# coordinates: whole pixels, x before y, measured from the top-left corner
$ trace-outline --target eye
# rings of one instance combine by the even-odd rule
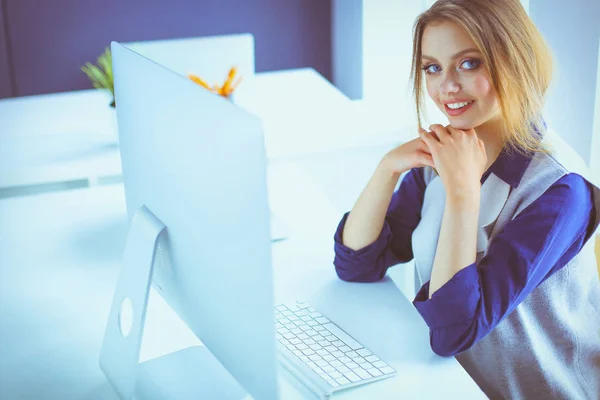
[[[440,67],[438,65],[434,64],[430,64],[423,66],[423,68],[422,68],[425,72],[427,74],[432,74],[436,73],[440,71]]]
[[[468,60],[464,60],[460,65],[461,68],[468,70],[472,70],[477,68],[481,63],[481,61],[480,60],[472,59],[466,59]]]

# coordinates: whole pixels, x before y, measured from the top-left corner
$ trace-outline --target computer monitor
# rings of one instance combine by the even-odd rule
[[[203,89],[184,76],[180,75],[114,41],[112,48],[121,158],[127,210],[130,221],[141,210],[148,210],[166,229],[159,244],[162,250],[156,253],[152,283],[159,293],[232,376],[256,399],[277,399],[277,383],[269,207],[267,193],[265,148],[260,120],[227,100]]]

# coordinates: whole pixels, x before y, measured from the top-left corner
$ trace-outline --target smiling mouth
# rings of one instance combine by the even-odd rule
[[[447,114],[451,116],[455,116],[460,115],[470,108],[474,101],[470,101],[466,102],[460,102],[447,104],[443,104],[445,109]]]

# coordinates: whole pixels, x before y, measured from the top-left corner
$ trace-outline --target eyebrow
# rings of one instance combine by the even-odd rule
[[[475,48],[469,48],[459,52],[452,56],[452,59],[455,59],[467,53],[475,52],[479,52],[479,50]],[[431,56],[426,55],[422,55],[422,58],[434,61],[438,61],[438,60]]]

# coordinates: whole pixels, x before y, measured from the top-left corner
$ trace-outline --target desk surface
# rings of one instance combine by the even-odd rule
[[[114,111],[108,107],[109,97],[96,89],[0,100],[0,184],[0,198],[16,194],[18,188],[56,184],[72,183],[70,187],[92,186],[97,183],[119,181],[121,166],[115,132],[116,126]],[[239,99],[239,105],[259,116],[263,122],[267,155],[272,160],[285,159],[335,150],[398,142],[406,139],[405,134],[383,129],[366,115],[361,114],[359,105],[351,101],[312,68],[258,73],[253,81],[253,95]],[[72,186],[81,180],[81,185]]]
[[[0,205],[0,306],[1,315],[0,366],[0,398],[117,399],[98,366],[100,346],[116,280],[127,228],[123,189],[120,184],[102,187],[1,200]],[[282,163],[269,168],[270,195],[273,211],[285,218],[290,227],[291,239],[273,245],[275,296],[277,300],[297,298],[307,299],[334,321],[392,364],[399,372],[398,377],[340,393],[334,397],[344,399],[385,398],[485,398],[455,359],[438,357],[430,350],[426,326],[410,303],[388,279],[374,284],[355,284],[338,281],[332,267],[332,232],[340,217],[339,212],[316,186],[305,169],[296,165]],[[159,296],[152,296],[142,351],[142,361],[197,342],[195,338],[164,304]],[[299,398],[286,382],[282,382],[282,398]]]

